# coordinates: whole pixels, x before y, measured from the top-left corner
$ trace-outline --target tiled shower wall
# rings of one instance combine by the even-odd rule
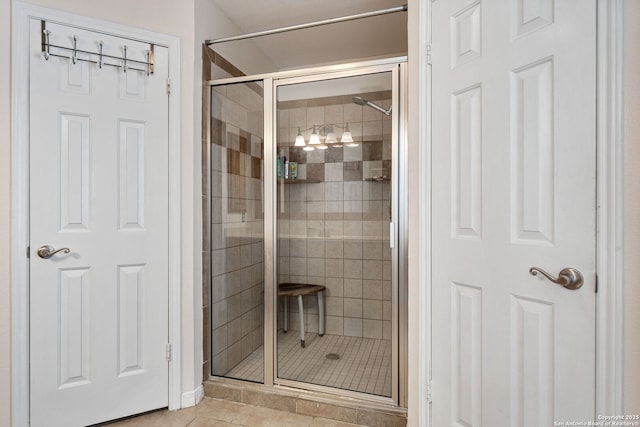
[[[380,181],[372,180],[374,176],[391,176],[392,140],[391,117],[372,109],[353,104],[351,95],[295,101],[287,101],[278,103],[278,145],[282,155],[299,164],[299,176],[297,180],[280,180],[278,187],[279,281],[326,285],[326,334],[391,339],[392,301],[392,266],[389,242],[390,183],[388,179]],[[304,129],[317,125],[331,124],[344,127],[347,122],[358,147],[337,147],[309,152],[293,146],[299,128]],[[305,330],[318,332],[317,297],[308,295],[305,299]],[[356,94],[388,108],[391,103],[391,92]],[[299,318],[295,301],[290,301],[289,329],[299,330]],[[339,140],[342,130],[334,125],[334,131]],[[282,327],[282,305],[280,305],[279,324]],[[308,142],[310,130],[303,134]]]
[[[263,344],[263,218],[262,195],[263,111],[262,88],[254,84],[237,84],[215,88],[212,94],[211,107],[210,175],[211,273],[211,301],[212,335],[211,358],[214,375],[224,375]]]
[[[203,44],[202,59],[203,68],[202,73],[203,82],[202,101],[202,207],[203,228],[202,263],[202,276],[203,280],[202,293],[203,345],[203,378],[208,378],[211,374],[211,286],[212,282],[211,269],[211,190],[210,186],[211,174],[211,165],[210,161],[211,143],[209,137],[209,127],[211,123],[211,111],[207,108],[209,88],[204,84],[211,79],[242,76],[242,72],[210,48]]]

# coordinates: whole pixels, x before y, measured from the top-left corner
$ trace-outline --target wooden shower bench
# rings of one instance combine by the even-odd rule
[[[324,296],[325,286],[300,283],[283,283],[278,285],[278,297],[284,297],[284,321],[283,332],[286,333],[288,329],[288,297],[298,296],[298,301],[300,321],[300,336],[301,348],[305,347],[304,315],[303,300],[303,295],[313,295],[317,294],[318,298],[319,326],[319,335],[324,336]]]

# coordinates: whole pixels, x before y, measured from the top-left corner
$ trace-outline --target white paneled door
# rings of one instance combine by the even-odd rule
[[[32,19],[30,36],[30,426],[84,426],[167,406],[168,402],[168,99],[167,91],[168,50],[155,45],[153,51],[154,73],[147,76],[146,65],[131,60],[145,61],[148,44],[46,22],[51,45],[49,59],[45,60],[42,53],[42,23]],[[121,68],[82,61],[88,59],[100,62],[100,56],[85,54],[100,51],[101,40],[104,63],[121,63]],[[126,70],[124,62],[107,56],[123,57],[127,53]],[[45,252],[67,249],[47,258]],[[76,52],[52,46],[74,47]]]
[[[433,196],[432,303],[433,309],[432,426],[553,426],[555,421],[588,421],[595,417],[595,320],[596,282],[595,269],[596,149],[595,128],[596,0],[578,2],[567,0],[437,0],[433,2]],[[529,271],[533,267],[542,268],[555,277],[567,266],[581,271],[585,284],[573,291]]]

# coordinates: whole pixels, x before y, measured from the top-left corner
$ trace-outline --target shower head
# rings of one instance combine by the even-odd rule
[[[361,97],[356,96],[352,97],[352,100],[355,104],[363,106],[368,104],[366,103],[369,102],[365,100]]]
[[[370,101],[358,96],[354,96],[351,101],[355,103],[355,104],[363,106],[367,106],[385,114],[386,115],[391,115],[392,109],[390,106],[388,110],[386,110],[382,107]]]

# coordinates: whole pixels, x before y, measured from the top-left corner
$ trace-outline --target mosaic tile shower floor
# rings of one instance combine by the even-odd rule
[[[321,337],[314,333],[306,333],[306,347],[301,349],[298,332],[292,331],[286,333],[278,332],[279,377],[297,381],[384,396],[391,396],[391,360],[392,356],[390,340],[374,339],[328,335]],[[263,347],[261,347],[226,374],[228,377],[256,382],[262,382]],[[336,360],[335,355],[340,356]]]

